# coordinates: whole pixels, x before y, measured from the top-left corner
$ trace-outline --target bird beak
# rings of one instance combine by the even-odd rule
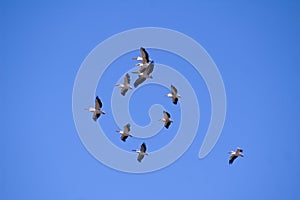
[[[90,110],[88,108],[84,108],[84,110]]]

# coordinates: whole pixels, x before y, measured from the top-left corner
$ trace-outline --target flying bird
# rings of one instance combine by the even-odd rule
[[[170,125],[173,121],[170,117],[171,117],[169,113],[165,111],[163,111],[164,117],[158,120],[165,122],[164,123],[164,127],[168,129]]]
[[[171,93],[166,94],[166,96],[172,98],[173,105],[174,103],[176,105],[178,101],[179,97],[180,99],[181,97],[178,93],[176,88],[174,87],[176,86],[171,85],[171,89],[170,87],[171,91]]]
[[[134,60],[142,61],[142,64],[146,64],[150,62],[151,60],[150,58],[149,60],[149,55],[147,51],[144,49],[146,48],[140,47],[141,57],[139,56],[135,58],[131,58]]]
[[[227,152],[231,155],[229,159],[229,164],[232,164],[236,158],[240,156],[240,157],[244,157],[243,153],[242,155],[243,150],[238,147],[236,151],[233,151]]]
[[[130,125],[129,123],[127,124],[123,127],[123,130],[118,130],[115,132],[119,132],[121,135],[121,140],[125,142],[126,140],[129,136],[132,137],[131,133],[130,132]]]
[[[105,114],[105,113],[102,109],[101,111],[102,105],[102,103],[99,97],[97,96],[95,100],[95,107],[84,108],[86,109],[84,110],[87,110],[91,112],[93,112],[93,120],[96,121],[97,121],[97,120],[100,116],[101,114]]]
[[[150,75],[153,71],[154,67],[154,63],[152,60],[151,63],[148,65],[149,66],[143,69],[138,72],[134,72],[136,73],[140,76],[139,77],[134,83],[134,86],[135,88],[142,83],[148,78],[153,78],[152,75]]]
[[[132,88],[129,84],[130,84],[130,79],[131,81],[129,74],[127,73],[124,78],[124,82],[122,83],[115,84],[115,86],[119,86],[121,89],[121,93],[124,97],[126,93],[129,89],[133,89]]]
[[[146,148],[147,150],[146,145],[147,144],[143,143],[142,144],[139,150],[131,150],[138,153],[138,157],[137,158],[138,162],[141,162],[145,155],[148,155],[148,153],[146,153]]]

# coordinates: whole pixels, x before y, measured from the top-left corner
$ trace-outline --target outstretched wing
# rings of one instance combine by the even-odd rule
[[[240,148],[237,148],[236,153],[238,154],[243,152],[244,151]]]
[[[147,148],[146,149],[146,144],[144,143],[142,143],[140,150],[142,152],[146,152]]]
[[[229,164],[232,164],[237,157],[238,156],[232,155],[231,155],[229,160]]]
[[[165,111],[163,111],[164,117],[165,119],[169,119],[171,117],[169,113]]]
[[[172,96],[172,100],[173,104],[177,105],[178,99],[177,97]]]
[[[123,129],[124,129],[124,133],[129,133],[130,131],[130,124],[129,123],[125,125]]]
[[[166,121],[164,125],[166,129],[167,128],[168,129],[171,123],[171,121]]]
[[[130,84],[130,77],[128,73],[127,73],[124,78],[124,85],[126,85]]]
[[[148,66],[146,69],[146,72],[148,75],[152,73],[154,68],[154,65],[153,60]]]
[[[175,86],[171,85],[171,92],[173,96],[176,96],[177,94],[177,88],[176,90]]]
[[[98,110],[101,108],[102,108],[102,103],[99,97],[97,96],[95,100],[95,109]]]
[[[96,121],[97,121],[97,120],[100,116],[101,115],[99,111],[98,113],[97,110],[93,113],[93,120]]]
[[[122,134],[120,138],[121,138],[121,140],[125,142],[128,137],[128,135]]]
[[[140,50],[143,60],[142,59],[143,64],[145,64],[149,62],[149,55],[147,51],[146,52],[145,48],[141,47]]]
[[[134,82],[134,86],[135,88],[146,80],[146,78],[141,76]]]
[[[123,88],[121,89],[121,93],[124,97],[125,95],[128,90],[127,88]]]
[[[137,159],[140,163],[144,157],[144,155],[142,154],[138,154],[138,155]]]

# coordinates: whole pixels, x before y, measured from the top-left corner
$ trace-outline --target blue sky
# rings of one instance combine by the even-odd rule
[[[155,199],[299,199],[300,170],[299,101],[299,62],[298,57],[300,41],[299,3],[295,1],[233,1],[186,1],[176,3],[172,1],[128,1],[120,3],[116,1],[103,2],[99,1],[2,1],[0,11],[1,31],[0,76],[2,96],[1,102],[0,177],[0,199],[53,199],[74,200],[97,199],[136,199],[142,197],[146,200]],[[189,76],[201,104],[201,120],[198,133],[190,148],[173,164],[161,170],[145,174],[131,174],[117,171],[102,164],[89,153],[80,140],[73,120],[72,107],[73,84],[81,64],[89,53],[101,42],[113,35],[126,30],[149,26],[167,28],[182,32],[195,40],[205,48],[218,67],[224,82],[227,98],[227,114],[224,128],[218,142],[208,156],[203,159],[198,159],[198,152],[203,140],[209,122],[210,110],[209,95],[202,79],[194,74]],[[99,121],[114,144],[124,149],[136,148],[143,140],[128,140],[128,146],[120,142],[114,130],[119,129],[108,112],[106,116],[101,116]],[[175,63],[172,55],[154,50],[149,50],[150,55],[162,63],[171,65],[185,74],[190,74],[190,69],[182,70],[182,64],[188,68],[189,64],[178,58]],[[149,152],[156,150],[165,145],[176,133],[178,126],[174,123],[168,132],[163,132],[149,140]],[[238,146],[243,147],[245,157],[237,159],[232,166],[228,165],[228,152]],[[148,108],[134,111],[134,101],[131,106],[135,123],[146,124],[150,120],[144,115]],[[173,106],[168,105],[167,99],[156,94],[155,100],[147,99],[146,104],[161,102],[174,113],[175,119],[180,117]],[[109,96],[104,95],[112,91],[99,85],[96,92],[105,101],[104,110],[111,110],[108,106]],[[156,90],[155,86],[144,86],[133,95],[136,101],[145,99],[141,93],[147,90]],[[111,66],[107,72],[113,76],[111,81],[117,80],[117,73],[124,74],[117,67]],[[135,63],[129,58],[122,68],[133,67]],[[123,56],[113,64],[116,65],[127,58]],[[128,58],[139,53],[137,50],[128,54]]]

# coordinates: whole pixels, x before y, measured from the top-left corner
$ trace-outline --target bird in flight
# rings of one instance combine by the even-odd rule
[[[148,155],[148,153],[146,153],[147,148],[145,143],[142,143],[142,144],[139,150],[131,150],[133,151],[137,153],[138,153],[138,157],[137,158],[138,162],[141,162],[145,155]]]
[[[179,97],[180,99],[181,97],[178,93],[176,88],[174,87],[176,86],[171,85],[171,88],[170,86],[171,93],[166,94],[166,96],[172,98],[173,105],[174,103],[176,105],[178,101]]]
[[[159,119],[159,120],[164,122],[164,127],[168,129],[170,125],[173,121],[170,117],[171,117],[169,113],[165,111],[163,111],[164,117]]]
[[[123,142],[127,141],[126,140],[129,136],[132,137],[131,133],[130,132],[130,125],[129,123],[127,124],[123,127],[123,130],[118,130],[115,132],[119,132],[121,135],[121,137],[120,137]]]
[[[101,114],[105,114],[105,113],[102,109],[101,111],[102,105],[102,103],[99,97],[97,96],[95,100],[95,107],[84,108],[86,109],[84,110],[87,110],[91,112],[93,112],[93,120],[96,121],[97,121],[97,120],[100,116]]]
[[[124,97],[126,93],[129,89],[133,89],[132,88],[129,84],[130,84],[130,79],[131,81],[129,74],[127,73],[124,78],[124,82],[123,83],[119,83],[114,86],[119,86],[121,89],[121,93]]]
[[[236,158],[240,156],[240,157],[244,157],[243,153],[242,155],[243,150],[242,149],[238,147],[236,150],[237,151],[233,151],[227,152],[231,155],[229,159],[229,164],[232,164]]]

